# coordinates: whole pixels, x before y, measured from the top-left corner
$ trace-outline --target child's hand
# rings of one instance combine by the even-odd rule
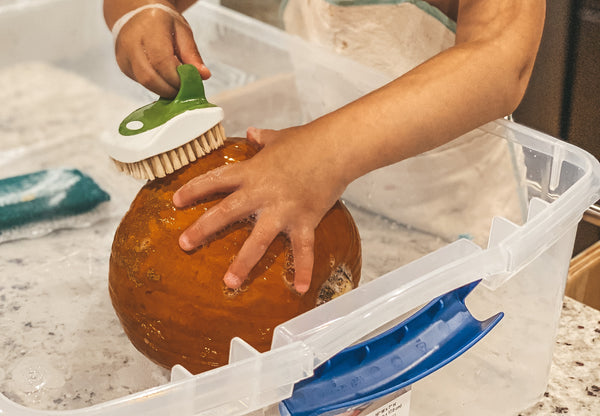
[[[329,156],[319,151],[319,145],[310,147],[309,143],[313,136],[306,126],[278,131],[253,129],[248,130],[248,138],[263,148],[251,159],[230,165],[226,165],[195,178],[182,187],[174,194],[173,201],[176,207],[184,207],[217,193],[227,192],[228,196],[201,216],[195,223],[182,233],[179,242],[182,248],[189,251],[197,247],[214,234],[234,222],[255,215],[256,221],[253,230],[230,266],[224,278],[225,284],[231,288],[239,288],[252,269],[264,254],[272,241],[281,231],[290,238],[294,258],[295,288],[300,294],[308,291],[312,275],[314,256],[314,231],[322,218],[342,194],[345,186],[331,163],[323,163]]]
[[[131,18],[121,29],[116,40],[115,47],[116,59],[120,68],[126,75],[162,97],[173,98],[179,90],[179,79],[176,69],[178,65],[185,63],[195,65],[204,80],[212,75],[203,62],[195,43],[191,29],[183,17],[173,9],[173,14],[163,10],[154,8],[143,10]]]

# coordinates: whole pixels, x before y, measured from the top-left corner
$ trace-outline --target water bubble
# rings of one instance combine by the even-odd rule
[[[65,382],[62,372],[55,368],[42,357],[26,357],[17,363],[11,372],[12,384],[14,388],[27,393],[31,393],[39,391],[46,388],[53,389],[62,387]]]

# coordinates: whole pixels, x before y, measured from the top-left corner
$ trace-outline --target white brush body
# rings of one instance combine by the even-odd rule
[[[103,136],[103,143],[109,155],[117,161],[125,163],[135,163],[183,146],[195,138],[205,133],[221,122],[224,118],[224,110],[219,107],[210,107],[186,111],[174,117],[156,128],[137,134],[129,136],[119,134]]]

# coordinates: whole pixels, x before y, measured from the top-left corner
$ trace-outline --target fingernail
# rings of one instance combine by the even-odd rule
[[[175,192],[172,198],[173,203],[176,208],[182,208],[186,207],[186,203],[183,199],[179,190]]]
[[[260,133],[260,129],[259,129],[255,127],[249,127],[247,130],[246,134],[246,138],[252,143],[262,148],[263,145],[261,141]]]
[[[303,294],[307,292],[309,288],[310,284],[300,283],[294,285],[295,289],[298,293]]]
[[[178,192],[175,192],[172,199],[173,203],[175,206],[179,206],[180,202],[181,202],[180,199]]]
[[[224,277],[223,280],[227,287],[232,288],[230,289],[235,289],[239,288],[242,284],[244,280],[238,276],[230,272],[227,272]]]
[[[195,247],[186,235],[181,235],[179,239],[179,244],[181,248],[185,251],[190,251],[194,249]]]
[[[200,65],[200,70],[205,72],[207,75],[207,77],[210,77],[212,75],[211,72],[207,66],[203,64]]]

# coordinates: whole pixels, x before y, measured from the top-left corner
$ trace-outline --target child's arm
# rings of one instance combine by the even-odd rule
[[[104,0],[104,15],[106,23],[111,30],[123,15],[148,4],[161,4],[169,9],[149,8],[141,11],[133,16],[121,28],[115,41],[115,52],[118,65],[125,74],[143,85],[150,90],[164,97],[173,97],[177,93],[179,86],[179,78],[176,71],[176,67],[184,62],[195,65],[204,79],[210,77],[210,72],[203,62],[188,24],[180,13],[192,4],[195,0]]]
[[[355,179],[373,170],[402,160],[439,146],[483,124],[511,113],[521,100],[530,76],[541,37],[545,12],[545,0],[461,0],[459,4],[455,45],[385,86],[336,111],[305,125],[278,131],[249,129],[248,136],[265,147],[250,160],[220,168],[199,177],[182,187],[174,196],[175,206],[184,206],[218,192],[231,193],[225,199],[201,216],[180,238],[181,248],[190,250],[229,224],[253,214],[257,214],[257,222],[252,233],[230,266],[224,280],[229,287],[239,287],[277,234],[283,232],[289,236],[294,254],[295,288],[302,293],[308,289],[312,275],[314,229],[326,212],[341,195],[347,185]]]

